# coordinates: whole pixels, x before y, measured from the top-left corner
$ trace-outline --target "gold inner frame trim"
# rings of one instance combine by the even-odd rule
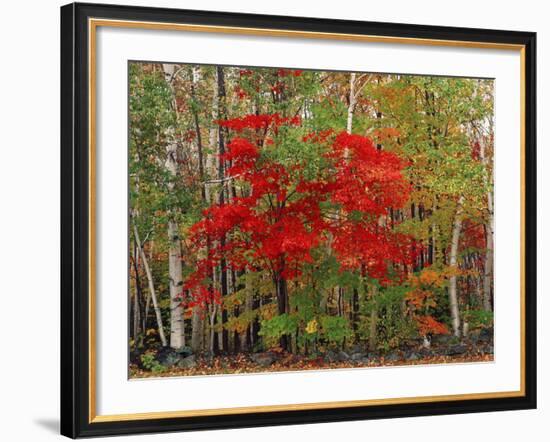
[[[520,44],[507,44],[499,43],[384,36],[285,30],[223,26],[133,21],[89,18],[88,22],[89,50],[88,56],[89,130],[89,233],[89,368],[89,423],[226,415],[234,415],[250,413],[325,409],[450,401],[508,398],[525,396],[525,219],[525,98],[525,46]],[[96,415],[96,286],[95,282],[96,268],[96,100],[96,42],[97,30],[99,26],[107,27],[170,31],[179,31],[257,36],[303,38],[377,43],[488,49],[518,51],[520,55],[520,159],[521,176],[520,191],[521,197],[520,258],[520,390],[516,391],[459,394],[345,401],[223,408],[103,415]]]

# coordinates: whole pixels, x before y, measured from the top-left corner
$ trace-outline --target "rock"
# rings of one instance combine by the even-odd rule
[[[386,360],[384,361],[394,362],[399,360],[402,358],[395,352],[394,352],[387,354],[384,359]]]
[[[355,352],[351,354],[350,359],[353,361],[361,361],[366,358],[367,359],[365,354],[361,352]]]
[[[452,346],[446,350],[445,354],[448,356],[452,356],[461,355],[467,352],[468,351],[468,347],[466,345],[462,344],[458,344]]]
[[[343,351],[339,351],[337,355],[337,360],[341,362],[348,361],[350,358],[349,354]]]
[[[480,331],[479,336],[479,341],[484,342],[489,342],[493,340],[493,334],[494,336],[493,328],[484,328]]]
[[[157,361],[162,365],[166,367],[171,367],[177,364],[183,357],[173,349],[169,347],[164,347],[157,353],[156,357]]]
[[[178,361],[177,366],[180,368],[192,368],[196,367],[197,363],[196,360],[195,355],[190,355]]]
[[[411,352],[407,357],[406,359],[409,361],[415,361],[421,359],[420,355],[414,352]]]
[[[331,350],[330,350],[328,351],[327,351],[324,357],[326,361],[330,362],[334,362],[338,361],[338,354]]]
[[[486,347],[485,352],[487,354],[494,354],[494,347],[491,345],[490,345]]]
[[[420,357],[429,357],[434,355],[434,350],[433,350],[430,348],[421,348],[419,352],[418,353]]]
[[[361,353],[363,354],[365,353],[367,349],[362,345],[356,344],[351,347],[351,354],[357,353]]]
[[[274,354],[269,352],[264,352],[266,353],[258,353],[252,354],[250,355],[250,359],[255,363],[263,367],[267,367],[273,364],[277,359],[277,358]]]
[[[132,350],[130,353],[130,363],[135,365],[141,368],[143,368],[142,365],[141,357],[142,353],[141,352],[136,350]]]
[[[380,354],[378,352],[374,351],[366,353],[366,357],[367,357],[371,360],[375,360],[380,359]]]
[[[349,361],[350,359],[350,355],[343,351],[339,351],[337,352],[330,350],[325,354],[324,359],[329,362],[340,362]]]
[[[480,332],[476,330],[475,330],[471,332],[470,332],[467,337],[466,339],[471,343],[475,345],[476,344],[477,344],[480,339]]]
[[[164,359],[161,363],[163,365],[167,367],[171,367],[177,364],[180,362],[182,357],[179,354],[175,353],[169,353]]]
[[[436,335],[431,338],[431,343],[436,344],[446,345],[452,342],[456,339],[453,335],[448,334],[446,335]]]
[[[193,350],[188,346],[184,346],[176,350],[175,351],[183,357],[185,357],[189,356],[193,354]]]

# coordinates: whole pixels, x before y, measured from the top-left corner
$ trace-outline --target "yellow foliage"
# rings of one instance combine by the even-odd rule
[[[309,321],[305,329],[306,333],[311,334],[316,333],[318,329],[318,323],[316,319],[312,319],[314,320]]]
[[[277,308],[277,304],[275,303],[271,303],[260,307],[259,311],[260,315],[260,319],[267,320],[271,319],[278,314]]]
[[[442,275],[443,275],[447,278],[449,278],[453,276],[459,276],[463,275],[464,272],[457,266],[448,266],[443,270]]]
[[[230,331],[236,332],[241,334],[247,331],[247,329],[250,323],[250,321],[248,317],[239,317],[235,318],[232,318],[226,323],[224,328]]]

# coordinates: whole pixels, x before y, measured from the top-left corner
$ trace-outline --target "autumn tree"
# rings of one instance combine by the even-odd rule
[[[210,268],[219,264],[238,270],[254,271],[259,268],[270,272],[274,285],[279,317],[286,318],[289,313],[288,282],[301,274],[303,263],[312,262],[312,251],[319,246],[330,231],[333,238],[333,248],[343,269],[354,269],[374,278],[386,279],[391,263],[407,262],[409,258],[406,254],[408,238],[379,225],[377,218],[391,206],[400,207],[407,200],[408,186],[401,173],[403,164],[395,155],[377,150],[368,138],[340,133],[326,146],[310,142],[316,137],[307,137],[305,142],[325,152],[321,156],[323,167],[315,170],[308,164],[295,162],[287,169],[273,155],[274,151],[280,154],[278,145],[280,132],[300,123],[300,118],[289,119],[274,115],[250,115],[236,119],[220,121],[220,126],[229,128],[241,136],[234,137],[220,158],[230,163],[227,179],[237,180],[250,190],[245,196],[236,196],[205,211],[203,220],[191,228],[197,248],[205,248],[209,239],[215,238],[218,246],[211,249],[208,257],[200,263],[199,268],[186,283],[186,287],[201,291]],[[288,349],[288,335],[283,333],[280,342],[282,349]],[[330,218],[335,211],[344,211],[343,216]]]

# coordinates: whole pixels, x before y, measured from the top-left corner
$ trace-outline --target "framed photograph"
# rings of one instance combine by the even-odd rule
[[[226,428],[536,408],[536,215],[535,69],[536,37],[535,33],[72,3],[61,8],[61,350],[61,434],[72,437]]]

